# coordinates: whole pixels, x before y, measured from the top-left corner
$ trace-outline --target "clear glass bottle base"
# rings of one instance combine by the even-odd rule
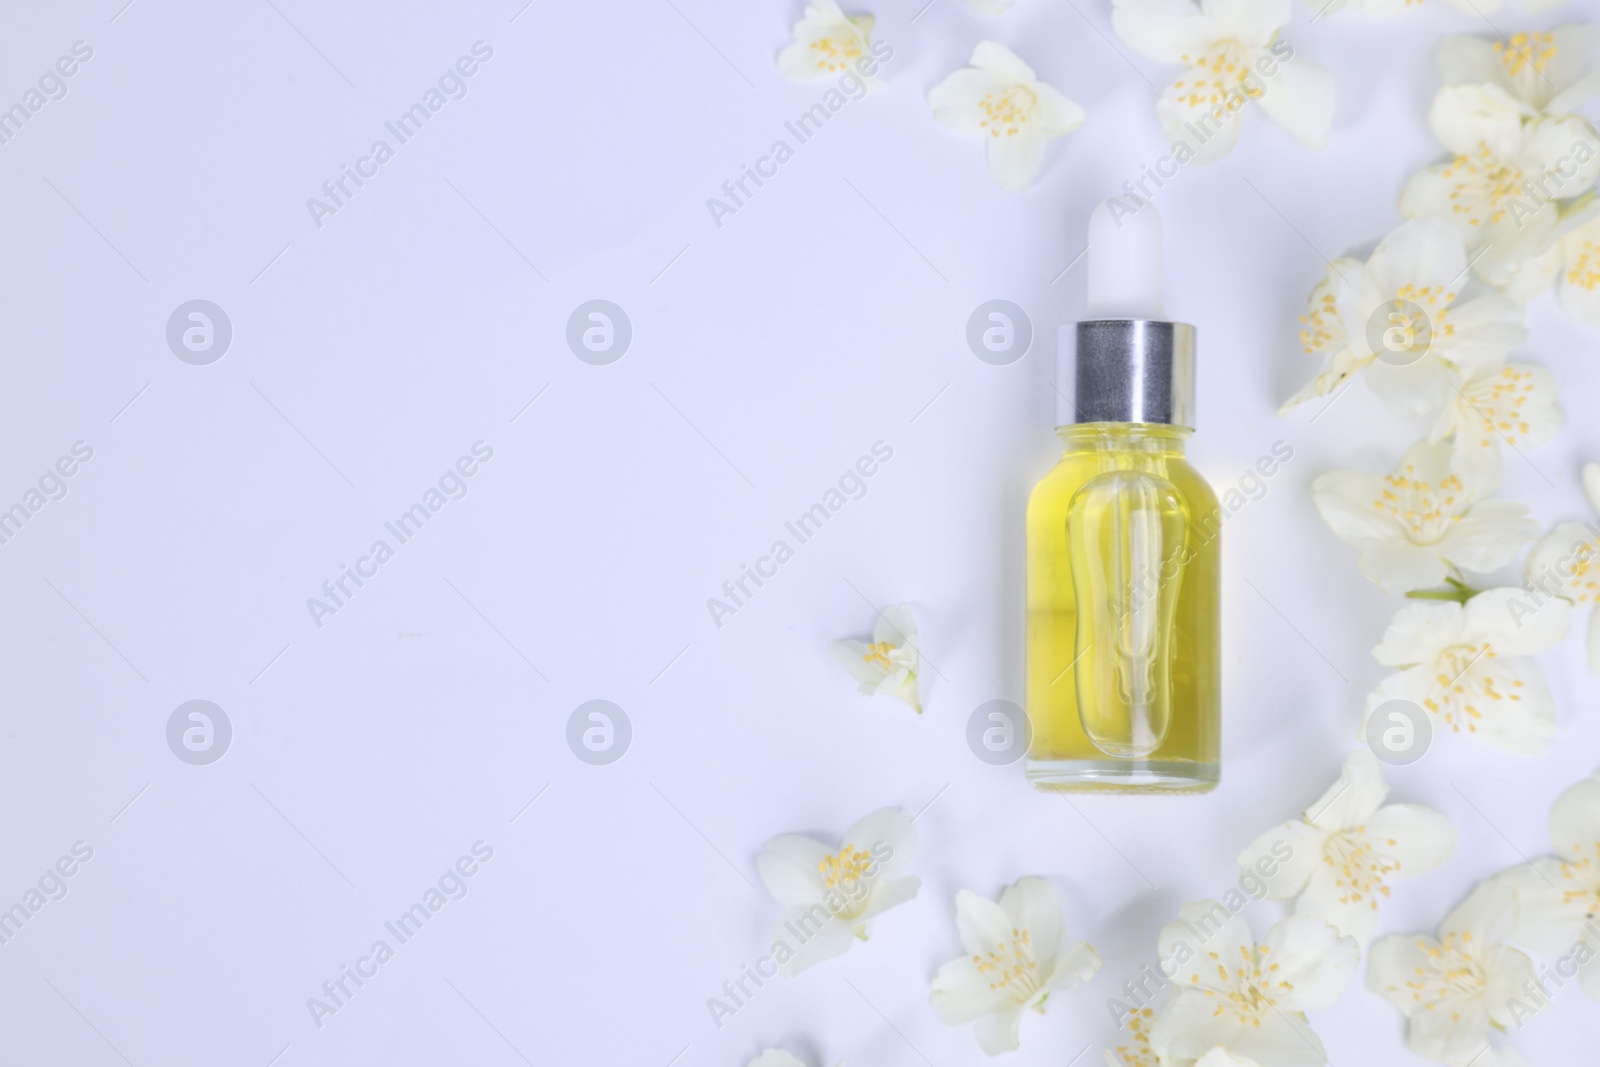
[[[1040,760],[1029,757],[1025,763],[1027,780],[1036,788],[1053,791],[1091,793],[1197,794],[1213,790],[1219,781],[1219,764],[1181,761],[1097,760]]]

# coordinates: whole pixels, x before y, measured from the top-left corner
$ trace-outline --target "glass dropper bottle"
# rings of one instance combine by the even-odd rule
[[[1075,791],[1204,792],[1217,784],[1220,735],[1219,538],[1222,516],[1215,493],[1184,456],[1194,425],[1195,329],[1163,318],[1161,307],[1161,221],[1153,206],[1116,199],[1101,204],[1090,217],[1088,262],[1089,292],[1086,320],[1062,327],[1058,367],[1060,461],[1034,488],[1027,511],[1027,711],[1031,736],[1026,776],[1038,788]]]

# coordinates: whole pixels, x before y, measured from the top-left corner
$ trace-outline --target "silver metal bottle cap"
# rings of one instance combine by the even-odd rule
[[[1190,324],[1150,319],[1099,319],[1062,325],[1058,353],[1058,425],[1103,422],[1168,424],[1194,430],[1196,330]]]

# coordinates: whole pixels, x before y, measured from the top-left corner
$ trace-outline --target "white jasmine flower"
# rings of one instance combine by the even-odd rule
[[[1332,394],[1359,372],[1369,370],[1369,385],[1399,415],[1421,415],[1435,420],[1429,441],[1455,440],[1458,462],[1484,468],[1479,476],[1498,480],[1500,455],[1489,443],[1528,447],[1544,442],[1562,423],[1549,373],[1529,364],[1506,364],[1506,355],[1526,337],[1520,302],[1549,286],[1559,266],[1559,250],[1552,246],[1546,267],[1524,266],[1531,280],[1528,291],[1457,301],[1457,294],[1470,270],[1462,237],[1441,220],[1419,220],[1403,225],[1382,241],[1367,264],[1349,257],[1335,260],[1311,292],[1300,335],[1304,351],[1325,361],[1323,370],[1280,408],[1279,415],[1313,398]],[[1595,281],[1600,284],[1600,245],[1595,246]]]
[[[1436,61],[1444,84],[1491,84],[1500,87],[1541,115],[1562,115],[1600,91],[1600,82],[1592,68],[1600,47],[1595,27],[1579,24],[1559,27],[1549,32],[1516,32],[1507,39],[1492,40],[1472,35],[1445,36],[1436,50]]]
[[[1526,505],[1489,499],[1497,487],[1499,473],[1474,467],[1462,472],[1453,469],[1451,445],[1420,440],[1408,450],[1393,473],[1382,475],[1353,471],[1329,471],[1313,482],[1313,501],[1337,537],[1358,549],[1360,572],[1389,592],[1396,594],[1440,584],[1456,568],[1477,572],[1490,572],[1509,563],[1518,549],[1537,535],[1538,525],[1528,518]]]
[[[974,1032],[981,1048],[991,1056],[1018,1048],[1022,1011],[1031,1008],[1043,1014],[1050,991],[1070,989],[1083,983],[1097,972],[1102,962],[1093,948],[1085,941],[1069,943],[1063,924],[1061,904],[1053,885],[1038,877],[1024,877],[1003,891],[997,904],[967,889],[956,893],[956,926],[967,954],[942,966],[934,979],[930,1003],[942,1021],[951,1026],[975,1022]]]
[[[1556,200],[1575,197],[1590,188],[1600,174],[1600,140],[1587,120],[1577,115],[1540,116],[1534,107],[1496,84],[1445,85],[1435,96],[1428,119],[1435,136],[1453,156],[1449,162],[1426,168],[1409,179],[1401,194],[1400,209],[1408,218],[1443,217],[1458,227],[1473,258],[1473,273],[1493,285],[1506,284],[1521,263],[1544,249],[1560,218]]]
[[[1600,604],[1600,526],[1592,520],[1586,524],[1571,522],[1558,524],[1534,546],[1526,562],[1526,585],[1542,594],[1558,596],[1579,605]],[[1586,643],[1587,660],[1591,673],[1600,674],[1600,609],[1591,614]],[[1586,494],[1592,506],[1600,512],[1600,466],[1592,463],[1585,466],[1582,473]]]
[[[1245,921],[1215,900],[1184,904],[1178,920],[1162,928],[1158,950],[1163,961],[1171,961],[1176,992],[1159,1013],[1150,1035],[1150,1046],[1162,1064],[1193,1064],[1220,1046],[1231,1058],[1276,1067],[1320,1067],[1327,1062],[1319,1039],[1306,1025],[1303,1012],[1332,1005],[1349,982],[1361,954],[1358,944],[1324,922],[1295,914],[1277,923],[1258,947]]]
[[[1570,978],[1568,967],[1575,966],[1581,987],[1589,996],[1600,1000],[1600,774],[1580,782],[1565,792],[1553,805],[1549,818],[1550,836],[1559,856],[1536,859],[1531,865],[1515,868],[1504,876],[1516,892],[1518,903],[1517,920],[1512,939],[1537,951],[1558,957],[1555,973]]]
[[[1349,351],[1357,365],[1366,367],[1368,384],[1396,413],[1433,417],[1455,398],[1456,371],[1471,373],[1487,366],[1499,366],[1511,349],[1527,338],[1521,304],[1498,293],[1458,300],[1460,286],[1468,281],[1469,265],[1461,234],[1445,220],[1431,218],[1408,221],[1385,237],[1365,264],[1342,273],[1337,304]]]
[[[1535,448],[1557,434],[1564,422],[1564,414],[1558,402],[1555,381],[1544,367],[1526,363],[1509,363],[1484,367],[1459,375],[1453,386],[1454,398],[1441,411],[1429,435],[1430,442],[1453,440],[1452,465],[1469,483],[1498,485],[1502,467],[1501,445],[1520,450]]]
[[[871,917],[915,897],[921,880],[914,876],[900,877],[917,850],[917,832],[910,816],[898,808],[883,808],[868,815],[852,826],[837,849],[802,834],[782,834],[768,842],[757,864],[761,879],[784,910],[774,929],[772,955],[780,973],[791,975],[846,951],[854,939],[866,940],[866,923]]]
[[[1436,726],[1473,734],[1498,747],[1530,755],[1544,750],[1556,726],[1556,705],[1533,656],[1555,645],[1566,633],[1571,605],[1558,597],[1539,602],[1533,595],[1517,588],[1497,588],[1478,593],[1465,603],[1409,603],[1395,615],[1374,653],[1380,663],[1402,669],[1384,679],[1367,698],[1367,714],[1389,700],[1404,699],[1426,710]]]
[[[870,36],[875,20],[873,15],[846,16],[836,0],[810,0],[803,16],[793,27],[794,41],[779,52],[777,63],[780,71],[791,80],[806,81],[834,77],[845,73],[870,52]],[[876,78],[866,77],[868,84],[877,84]]]
[[[1382,806],[1389,789],[1376,756],[1364,747],[1348,757],[1339,778],[1303,816],[1266,832],[1239,855],[1240,868],[1263,877],[1269,900],[1297,898],[1295,914],[1325,921],[1341,933],[1365,944],[1375,930],[1379,903],[1390,895],[1389,881],[1426,873],[1452,857],[1457,831],[1441,813],[1425,807],[1407,804]]]
[[[1332,121],[1335,101],[1334,83],[1327,71],[1296,55],[1292,48],[1276,36],[1290,18],[1290,0],[1142,0],[1113,0],[1112,20],[1115,31],[1133,49],[1159,62],[1184,65],[1185,73],[1165,90],[1156,110],[1179,163],[1211,163],[1229,154],[1236,143],[1240,126],[1237,120],[1246,103],[1254,102],[1301,143],[1313,148],[1324,147]]]
[[[1310,399],[1333,393],[1366,364],[1350,351],[1338,306],[1338,294],[1344,277],[1359,270],[1363,265],[1360,260],[1342,257],[1331,262],[1326,272],[1310,292],[1306,314],[1301,316],[1300,342],[1307,355],[1323,359],[1324,369],[1278,410],[1280,415]]]
[[[828,649],[858,683],[859,693],[880,694],[896,697],[921,712],[918,679],[920,660],[917,625],[908,605],[886,607],[879,615],[871,644],[845,640],[831,642]]]
[[[1052,87],[1038,80],[1033,70],[1009,49],[992,41],[979,42],[966,68],[956,71],[929,92],[928,101],[938,122],[955,130],[985,135],[990,173],[1003,191],[1018,192],[1032,184],[1042,166],[1046,143],[1081,126],[1086,116],[1084,109]]]
[[[1491,1026],[1502,1030],[1516,1023],[1510,1002],[1526,997],[1523,984],[1534,979],[1533,963],[1526,954],[1505,944],[1515,917],[1515,903],[1508,888],[1492,880],[1480,884],[1440,925],[1437,939],[1421,935],[1394,935],[1378,940],[1370,950],[1367,987],[1390,1001],[1408,1018],[1407,1047],[1418,1056],[1464,1066],[1483,1054]]]

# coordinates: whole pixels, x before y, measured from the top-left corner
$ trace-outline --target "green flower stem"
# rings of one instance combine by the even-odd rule
[[[1463,604],[1481,592],[1454,577],[1446,577],[1446,583],[1450,588],[1429,590],[1414,590],[1405,594],[1408,599],[1453,602]]]

